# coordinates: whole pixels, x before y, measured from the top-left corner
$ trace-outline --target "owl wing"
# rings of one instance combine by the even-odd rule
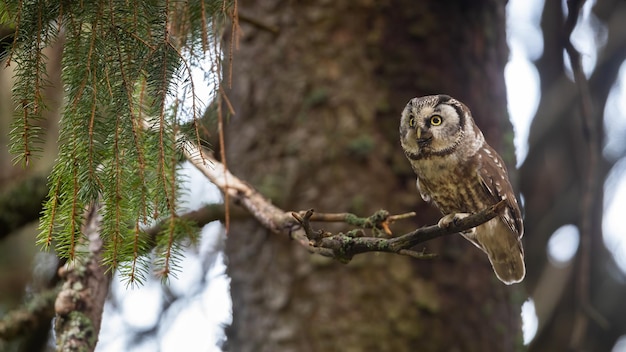
[[[508,226],[510,230],[521,238],[524,231],[521,212],[511,185],[508,178],[508,174],[503,162],[498,154],[490,146],[485,143],[484,147],[479,152],[479,156],[481,160],[481,167],[479,167],[477,172],[483,187],[494,199],[494,204],[502,200],[506,201],[506,207],[500,216],[501,220]]]

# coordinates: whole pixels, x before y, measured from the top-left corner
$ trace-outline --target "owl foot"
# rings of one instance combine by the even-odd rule
[[[471,215],[470,213],[453,213],[446,215],[439,220],[438,222],[438,226],[443,229],[448,229],[452,224],[456,224],[456,222]],[[462,232],[464,233],[462,234],[470,235],[474,233],[475,232],[475,228],[473,228]]]

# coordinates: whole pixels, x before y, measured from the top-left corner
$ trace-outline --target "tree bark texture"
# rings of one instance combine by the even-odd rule
[[[226,149],[230,171],[250,182],[283,209],[301,210],[311,208],[324,212],[352,212],[365,217],[381,207],[395,213],[418,211],[418,219],[392,226],[396,235],[437,221],[440,216],[434,207],[424,204],[416,190],[414,175],[400,148],[398,132],[400,113],[411,97],[445,92],[467,103],[490,143],[511,163],[514,158],[510,125],[507,118],[503,72],[507,51],[504,38],[504,1],[343,1],[238,1],[242,16],[239,49],[234,51],[232,89],[226,90],[236,112],[227,123]],[[434,260],[420,261],[395,255],[369,254],[359,256],[347,265],[312,255],[295,243],[268,232],[253,221],[232,223],[226,246],[233,304],[233,324],[228,329],[228,346],[231,351],[509,351],[520,345],[520,286],[506,287],[495,278],[486,256],[458,235],[426,243],[425,249],[440,255]],[[277,34],[266,28],[277,27]]]

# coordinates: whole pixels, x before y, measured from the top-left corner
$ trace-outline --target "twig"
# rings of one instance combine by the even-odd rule
[[[304,216],[299,216],[301,215],[292,212],[292,216],[301,224],[307,238],[314,242],[320,241],[324,236],[325,234],[323,230],[315,231],[313,230],[310,223],[310,220],[314,212],[313,209],[311,209],[305,212]]]
[[[462,219],[456,221],[445,228],[435,225],[424,227],[398,237],[388,239],[376,237],[357,237],[341,233],[333,235],[325,232],[312,230],[309,222],[313,215],[312,211],[308,211],[303,218],[293,212],[294,218],[300,223],[311,242],[314,246],[331,250],[334,257],[342,261],[349,261],[354,255],[372,251],[381,252],[390,252],[424,259],[424,255],[408,249],[418,244],[439,237],[460,232],[477,226],[497,216],[504,207],[504,202],[502,201],[491,207]]]
[[[399,254],[412,257],[418,259],[430,259],[436,257],[436,254],[430,253],[425,253],[425,251],[418,252],[416,251],[406,249],[402,249],[398,251],[398,255]]]
[[[245,22],[252,25],[257,28],[263,30],[267,31],[275,35],[277,35],[281,32],[278,26],[267,24],[255,18],[239,13],[238,17],[241,22]]]
[[[389,252],[423,258],[425,256],[417,256],[409,248],[431,239],[466,230],[479,225],[495,217],[504,207],[503,201],[482,211],[452,223],[446,228],[441,228],[436,225],[425,227],[399,237],[391,238],[365,237],[359,233],[333,235],[322,231],[314,231],[310,225],[310,221],[314,216],[314,212],[310,210],[304,213],[287,212],[277,207],[250,186],[232,174],[218,161],[211,157],[209,152],[200,153],[197,146],[190,141],[186,141],[183,150],[187,159],[224,193],[228,193],[233,200],[243,206],[258,221],[266,228],[277,234],[285,234],[307,248],[310,252],[348,262],[356,254],[375,251]],[[375,228],[379,226],[384,229],[390,220],[402,219],[413,215],[410,213],[392,216],[385,211],[379,211],[360,225],[366,228]],[[363,219],[350,214],[320,214],[318,219],[330,221],[345,221],[349,218]]]
[[[223,119],[222,104],[222,93],[221,89],[219,94],[218,92],[217,106],[218,122],[218,132],[220,151],[220,159],[224,166],[224,173],[228,169],[227,164],[225,144],[224,129]],[[225,218],[224,222],[226,233],[228,233],[230,226],[230,211],[229,192],[224,193]],[[202,154],[202,149],[198,149],[199,150]],[[225,177],[226,182],[229,180]],[[236,4],[235,7],[236,10]]]
[[[366,229],[381,229],[388,235],[392,235],[391,231],[389,227],[393,222],[415,216],[416,212],[412,212],[396,215],[390,215],[388,211],[384,210],[380,210],[371,216],[366,218],[363,218],[351,213],[315,213],[313,212],[307,220],[309,221],[322,222],[344,222],[344,223]],[[301,211],[297,214],[301,217],[304,217],[308,212]],[[293,212],[291,216],[295,216]]]
[[[226,211],[224,204],[208,204],[201,208],[180,215],[181,219],[191,222],[199,228],[213,221],[225,221],[226,217],[225,213]],[[157,236],[163,229],[163,227],[166,222],[162,222],[150,228],[145,230],[146,242],[148,243],[147,250],[152,250],[156,245]],[[231,220],[236,219],[250,218],[250,214],[240,207],[236,207],[231,204],[230,206],[229,215]],[[144,255],[148,253],[140,253]]]
[[[345,222],[351,224],[352,219],[359,218],[355,214],[349,213],[318,213],[314,212],[311,217],[309,221],[322,222]],[[387,217],[387,221],[392,222],[405,219],[416,216],[416,212],[409,212],[402,214],[394,215],[390,215]],[[306,212],[301,210],[297,215],[304,216]]]

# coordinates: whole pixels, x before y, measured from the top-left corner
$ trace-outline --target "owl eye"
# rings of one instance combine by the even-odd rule
[[[437,126],[441,124],[442,122],[442,117],[438,115],[435,115],[430,118],[430,122],[431,126]]]
[[[415,127],[415,119],[416,118],[412,117],[409,120],[409,126],[411,127]]]

